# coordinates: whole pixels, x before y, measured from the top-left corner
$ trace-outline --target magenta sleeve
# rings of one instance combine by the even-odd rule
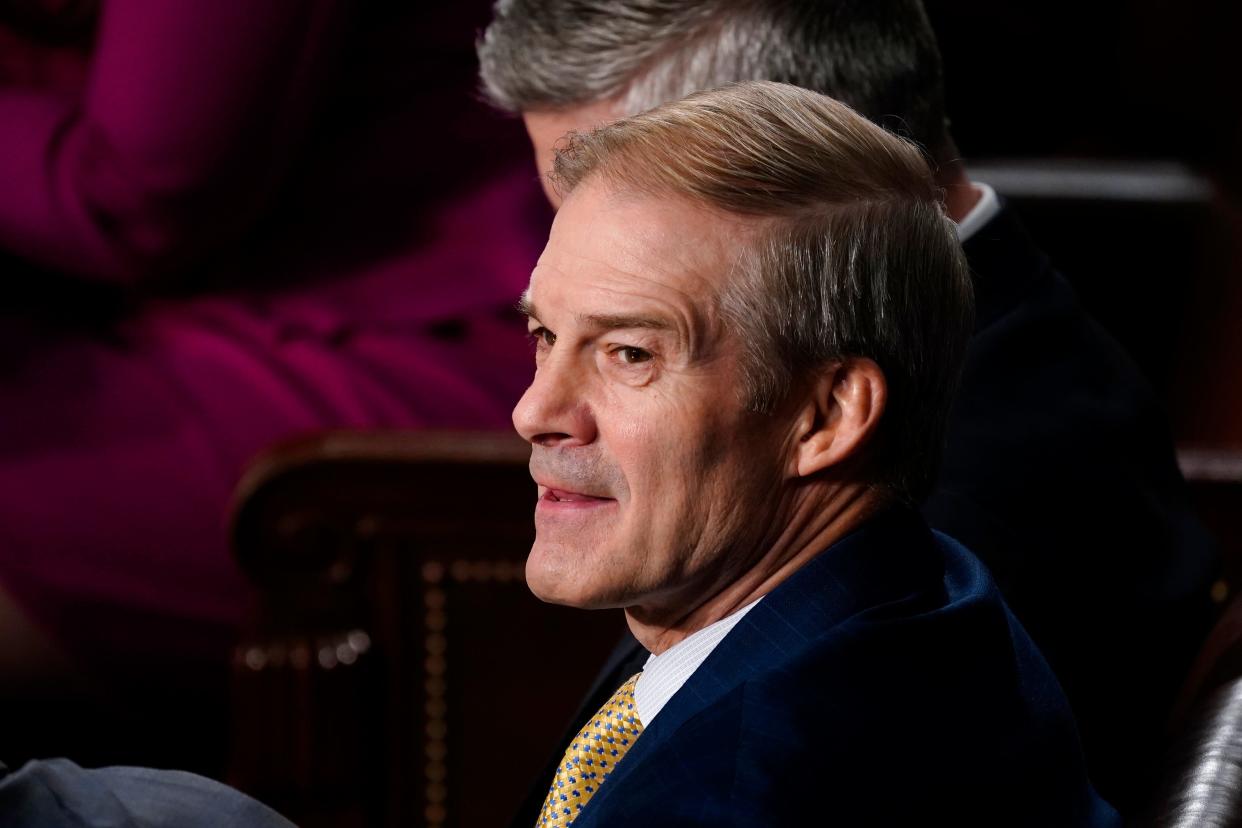
[[[335,0],[107,0],[85,88],[78,100],[23,89],[0,88],[0,247],[39,264],[97,280],[129,282],[175,270],[236,237],[262,211],[306,129],[313,107],[337,56],[342,2]]]

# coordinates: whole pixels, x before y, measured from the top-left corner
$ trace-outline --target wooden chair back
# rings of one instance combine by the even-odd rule
[[[453,826],[504,824],[547,759],[576,704],[621,631],[623,620],[617,612],[585,612],[542,604],[524,586],[524,561],[533,538],[534,486],[526,469],[529,447],[509,435],[420,432],[333,432],[282,445],[256,461],[237,489],[232,533],[237,558],[257,588],[256,612],[234,659],[232,783],[276,807],[300,825]]]

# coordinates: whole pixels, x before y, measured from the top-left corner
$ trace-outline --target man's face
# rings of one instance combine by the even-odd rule
[[[571,131],[585,132],[620,118],[621,114],[618,104],[612,100],[605,100],[561,110],[524,112],[522,116],[534,151],[536,166],[546,195],[554,207],[560,207],[560,197],[550,185],[546,175],[553,167],[555,146]]]
[[[744,409],[739,366],[740,343],[721,318],[715,297],[736,261],[750,229],[743,221],[724,218],[678,200],[616,194],[599,181],[589,180],[575,189],[558,214],[547,246],[533,272],[527,297],[537,365],[534,380],[513,413],[515,427],[532,444],[531,473],[538,485],[535,543],[527,563],[528,584],[542,600],[584,607],[683,607],[688,612],[755,563],[774,524],[781,486],[790,474],[790,424],[777,416],[755,414]]]

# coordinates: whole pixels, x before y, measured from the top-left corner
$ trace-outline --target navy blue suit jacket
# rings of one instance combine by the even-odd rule
[[[770,826],[793,825],[1115,826],[1121,821],[1089,785],[1069,707],[1049,668],[1004,604],[984,565],[957,543],[930,531],[914,512],[897,507],[826,550],[769,595],[745,616],[651,723],[573,824],[581,826]]]

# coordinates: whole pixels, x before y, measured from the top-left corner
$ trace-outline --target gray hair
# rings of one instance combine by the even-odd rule
[[[511,112],[555,110],[606,100],[616,100],[620,114],[634,114],[693,92],[740,81],[767,80],[789,83],[844,101],[875,122],[922,145],[936,159],[949,147],[940,57],[936,41],[920,0],[497,0],[493,20],[477,44],[483,92],[496,106]]]
[[[681,197],[715,210],[755,219],[756,235],[735,273],[721,287],[720,308],[744,343],[743,370],[746,402],[757,411],[772,411],[795,386],[825,366],[852,356],[873,359],[887,377],[888,401],[870,457],[870,479],[911,500],[925,494],[939,461],[951,402],[972,324],[973,294],[955,228],[942,211],[939,191],[919,150],[830,98],[785,84],[753,82],[702,93],[570,138],[557,154],[552,179],[566,195],[586,180],[599,177],[615,187],[659,197]]]

